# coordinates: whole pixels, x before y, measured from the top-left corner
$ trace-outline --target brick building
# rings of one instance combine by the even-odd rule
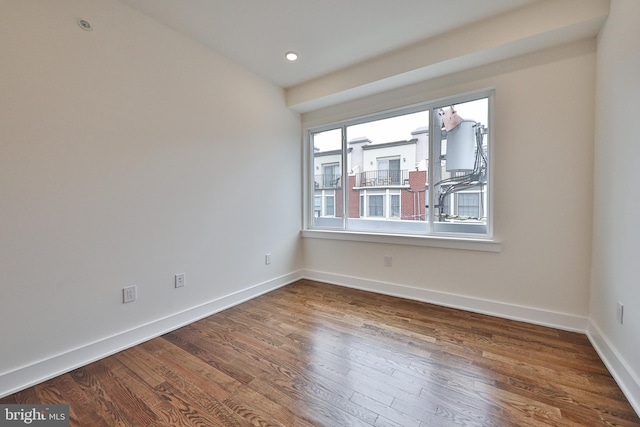
[[[412,138],[408,140],[374,144],[367,138],[356,138],[348,141],[346,191],[348,191],[348,215],[351,220],[369,220],[392,221],[427,221],[429,199],[428,170],[428,129],[424,127],[414,130],[411,134]],[[317,150],[314,157],[315,180],[314,199],[314,217],[328,219],[342,217],[343,192],[345,188],[341,174],[342,170],[342,150],[321,151]],[[464,192],[449,194],[442,202],[442,206],[438,206],[438,213],[449,218],[457,216],[466,220],[484,217],[484,186],[477,186]],[[448,178],[451,174],[443,169],[440,174],[441,179]]]

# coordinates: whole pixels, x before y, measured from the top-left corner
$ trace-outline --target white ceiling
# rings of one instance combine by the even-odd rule
[[[119,0],[165,25],[209,47],[277,85],[289,88],[372,59],[482,20],[542,0]],[[299,60],[292,64],[284,59],[284,54],[291,49],[299,54]]]

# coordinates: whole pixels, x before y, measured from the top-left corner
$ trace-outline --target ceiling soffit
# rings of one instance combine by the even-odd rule
[[[609,0],[553,0],[535,3],[429,39],[295,86],[286,89],[286,101],[289,108],[299,112],[307,112],[414,83],[510,58],[595,36],[608,16]]]

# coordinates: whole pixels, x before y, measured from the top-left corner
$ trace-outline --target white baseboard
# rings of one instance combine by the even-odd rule
[[[583,317],[464,296],[359,278],[310,270],[304,270],[291,273],[248,288],[158,320],[109,337],[0,375],[0,398],[42,382],[181,327],[253,298],[304,278],[347,287],[415,300],[520,321],[571,331],[585,333],[636,412],[640,415],[640,381],[593,322]]]
[[[488,300],[424,289],[360,278],[310,270],[303,270],[304,278],[347,287],[415,300],[458,309],[550,327],[563,330],[585,333],[587,326],[587,318],[583,317],[549,311]]]
[[[640,416],[640,379],[618,353],[594,322],[591,319],[588,324],[587,335],[593,346],[632,406],[636,413]]]
[[[68,351],[63,353],[0,375],[0,398],[14,393],[118,352],[191,323],[248,300],[303,278],[302,272],[297,271],[247,288],[203,304],[112,336]]]

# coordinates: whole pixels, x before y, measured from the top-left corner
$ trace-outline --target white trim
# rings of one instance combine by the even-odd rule
[[[315,189],[310,186],[313,179],[314,167],[314,150],[312,146],[312,134],[341,129],[342,135],[342,173],[345,178],[343,188],[347,187],[348,167],[348,150],[346,138],[346,127],[429,110],[433,113],[439,108],[478,100],[486,98],[488,103],[488,116],[486,125],[488,129],[487,142],[489,147],[488,158],[488,179],[485,192],[487,199],[485,210],[487,214],[486,231],[480,238],[493,242],[494,201],[493,196],[493,155],[495,142],[493,135],[495,101],[495,87],[480,89],[384,110],[339,120],[303,127],[303,154],[304,158],[303,167],[303,237],[321,237],[315,231],[324,231],[314,227],[312,195]],[[349,204],[347,199],[349,191],[343,191],[343,202],[342,229],[338,230],[349,235],[351,231],[347,225]],[[489,249],[473,249],[481,246],[475,245],[469,247],[454,247],[454,248],[500,252],[499,245]],[[433,132],[429,132],[429,159],[435,158],[431,149],[434,145]],[[433,235],[433,220],[427,220],[424,224],[429,224],[430,230],[420,236],[430,237]],[[411,245],[424,246],[447,247],[436,244],[423,244],[428,240],[417,240]],[[451,233],[447,234],[460,239],[465,239],[466,233]],[[429,114],[429,129],[433,128],[433,114]],[[385,232],[380,232],[384,243],[391,243],[384,236]],[[345,236],[340,240],[371,241],[354,239]],[[365,217],[374,219],[387,217],[386,211],[382,217]],[[435,206],[432,194],[429,206]],[[426,181],[434,182],[432,173]],[[363,210],[368,215],[368,206]],[[376,234],[372,231],[368,234]],[[431,166],[429,170],[434,171]],[[470,239],[475,240],[475,236]]]
[[[311,270],[303,270],[303,278],[341,286],[419,301],[425,302],[447,307],[519,321],[575,332],[585,333],[588,319],[584,317],[550,311],[489,300],[401,285]]]
[[[226,309],[296,281],[303,277],[301,271],[297,271],[244,289],[158,320],[142,325],[112,336],[102,339],[12,371],[0,374],[0,398],[14,393],[108,356],[179,328]]]
[[[443,306],[571,331],[585,333],[635,411],[640,415],[640,379],[591,320],[583,317],[482,299],[365,279],[311,270],[301,270],[247,288],[220,298],[112,336],[0,375],[0,398],[4,397],[151,339],[246,301],[304,278],[341,286],[431,303]]]
[[[491,252],[501,252],[501,241],[493,239],[466,237],[453,237],[430,235],[406,235],[393,234],[373,233],[339,230],[328,230],[314,229],[312,230],[302,230],[301,234],[303,238],[313,238],[377,243],[394,244],[413,246],[436,247],[440,248],[469,250]]]
[[[615,348],[592,320],[589,320],[586,334],[599,356],[619,386],[636,413],[640,416],[640,379],[637,375],[619,354]]]

